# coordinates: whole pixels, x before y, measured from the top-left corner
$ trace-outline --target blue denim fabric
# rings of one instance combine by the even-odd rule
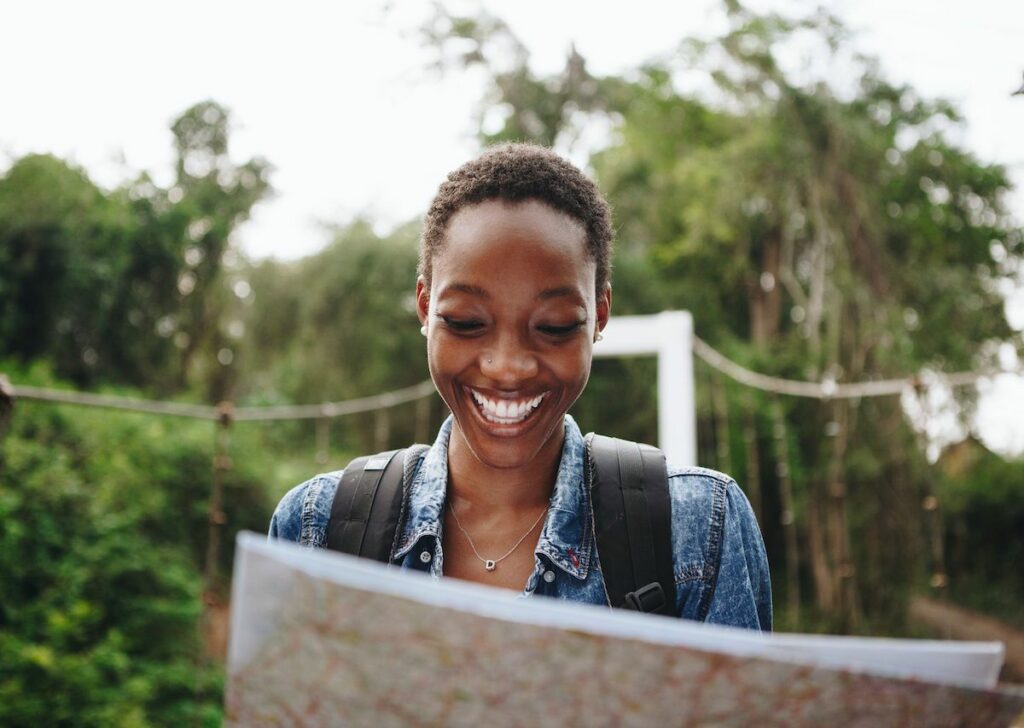
[[[681,468],[668,465],[672,511],[677,614],[683,618],[766,631],[771,630],[772,612],[769,570],[761,534],[748,500],[733,479],[715,471],[695,467]],[[547,516],[535,550],[535,567],[524,588],[524,597],[536,594],[595,604],[608,604],[592,529],[591,502],[584,481],[585,442],[576,422],[567,414],[562,457]],[[442,529],[447,479],[447,452],[452,423],[451,417],[442,426],[433,446],[423,454],[409,491],[408,515],[391,562],[438,577],[443,574]],[[333,499],[343,470],[317,476],[291,490],[280,501],[270,523],[269,537],[293,541],[312,547],[323,547]]]

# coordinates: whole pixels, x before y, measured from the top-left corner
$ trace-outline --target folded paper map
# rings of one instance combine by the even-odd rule
[[[510,726],[514,725],[655,726],[1009,726],[1024,714],[1024,692],[995,688],[1004,648],[998,643],[881,639],[758,633],[518,594],[451,579],[441,580],[338,554],[267,541],[263,535],[240,534],[234,574],[226,704],[228,726]]]

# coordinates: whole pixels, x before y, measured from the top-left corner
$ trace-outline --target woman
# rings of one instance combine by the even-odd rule
[[[593,345],[609,320],[612,298],[609,279],[612,238],[610,212],[595,185],[572,165],[545,148],[515,143],[491,149],[452,173],[441,186],[425,219],[415,297],[433,383],[452,413],[414,470],[391,562],[410,568],[516,590],[599,604],[608,603],[593,536],[591,504],[584,486],[585,444],[579,428],[567,412],[584,389],[590,373]],[[767,561],[761,536],[747,499],[733,480],[712,470],[669,466],[675,613],[681,617],[762,630],[771,629],[771,595]],[[270,535],[321,548],[341,472],[320,475],[288,492],[271,520]]]

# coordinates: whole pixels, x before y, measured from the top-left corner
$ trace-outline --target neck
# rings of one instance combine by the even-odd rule
[[[495,467],[483,462],[472,452],[457,422],[452,427],[448,456],[449,480],[449,500],[468,510],[481,509],[491,513],[530,510],[547,506],[553,490],[559,467],[564,439],[564,427],[559,427],[558,432],[548,440],[537,454],[519,467]]]

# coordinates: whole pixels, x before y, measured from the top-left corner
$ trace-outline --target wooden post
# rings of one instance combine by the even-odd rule
[[[208,509],[208,544],[205,568],[205,591],[204,598],[208,607],[218,602],[218,588],[220,543],[222,527],[227,520],[223,507],[223,487],[224,473],[232,469],[232,462],[228,452],[230,441],[230,430],[234,417],[234,408],[232,403],[224,401],[217,405],[218,416],[215,440],[211,497]]]
[[[232,403],[224,401],[218,404],[212,468],[212,485],[208,513],[208,541],[204,568],[203,607],[198,624],[200,645],[197,651],[194,690],[196,700],[200,699],[203,688],[201,677],[213,657],[210,652],[212,639],[217,630],[218,616],[215,612],[220,603],[220,597],[218,585],[221,530],[227,519],[223,509],[223,474],[232,468],[232,462],[228,454],[230,439],[230,428],[233,421],[234,409]],[[198,712],[192,724],[198,727],[201,723]]]

